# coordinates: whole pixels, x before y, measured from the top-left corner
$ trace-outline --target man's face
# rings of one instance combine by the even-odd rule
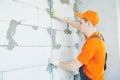
[[[79,30],[82,32],[84,32],[88,25],[87,21],[88,22],[87,20],[82,18],[82,19],[79,20],[79,25],[80,23],[79,28]]]

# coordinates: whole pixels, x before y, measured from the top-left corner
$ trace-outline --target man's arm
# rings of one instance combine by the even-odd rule
[[[77,60],[69,62],[64,62],[56,60],[57,59],[50,58],[49,60],[49,64],[50,63],[58,67],[60,67],[66,70],[71,71],[75,71],[80,68],[83,64],[79,61]]]
[[[64,21],[71,25],[73,27],[79,30],[79,22],[77,22],[67,17],[65,17],[55,16],[55,20],[56,19],[60,21]]]
[[[73,71],[73,72],[79,69],[83,64],[77,60],[76,61],[68,62],[59,62],[58,66],[64,69],[69,71]]]
[[[79,31],[79,22],[77,22],[67,17],[65,17],[59,14],[54,11],[53,10],[50,14],[51,17],[60,21],[64,21],[68,23],[75,28],[77,28]]]
[[[63,17],[65,18],[61,19],[65,21],[75,28],[79,30],[79,22],[77,22],[67,17]]]

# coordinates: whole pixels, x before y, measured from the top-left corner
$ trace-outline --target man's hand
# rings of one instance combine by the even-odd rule
[[[48,62],[54,65],[54,66],[58,66],[59,62],[59,61],[52,58],[51,59],[50,57]]]
[[[55,18],[56,17],[55,14],[56,14],[54,10],[52,9],[50,12],[50,17]]]
[[[51,9],[47,8],[48,15],[49,13],[51,18],[55,18],[61,20],[65,17],[63,16],[58,13],[53,9],[49,10]]]
[[[62,20],[62,19],[65,17],[61,15],[54,10],[51,10],[50,15],[53,19],[54,18]]]

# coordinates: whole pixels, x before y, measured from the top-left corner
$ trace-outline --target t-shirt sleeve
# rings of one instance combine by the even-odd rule
[[[96,48],[95,42],[94,41],[90,41],[90,42],[85,44],[82,49],[81,53],[78,55],[77,59],[82,63],[86,65],[87,65],[89,61],[93,58],[95,54],[97,49]]]

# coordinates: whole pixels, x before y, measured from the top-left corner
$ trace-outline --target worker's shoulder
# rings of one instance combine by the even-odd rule
[[[90,38],[88,42],[93,45],[100,45],[104,44],[104,42],[101,38],[93,37],[95,38]]]

